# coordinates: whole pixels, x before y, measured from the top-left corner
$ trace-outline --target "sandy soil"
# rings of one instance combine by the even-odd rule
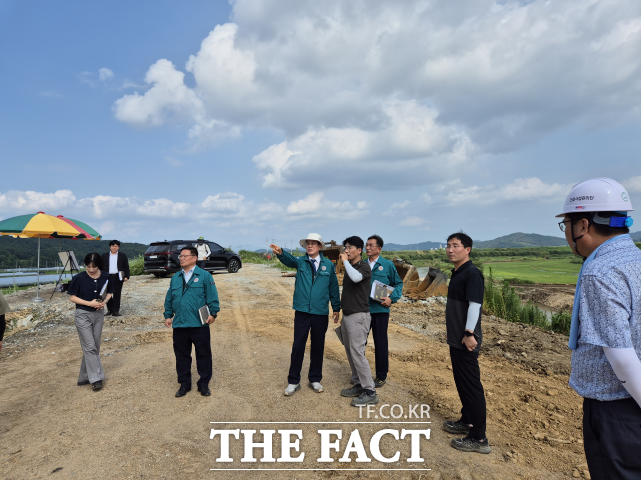
[[[572,311],[573,302],[576,285],[560,284],[541,284],[529,285],[514,285],[517,292],[523,301],[531,301],[537,304],[545,307],[553,311],[566,310]]]
[[[248,264],[237,274],[216,274],[222,312],[212,328],[214,371],[211,397],[202,397],[194,390],[181,399],[173,397],[177,387],[170,331],[162,326],[162,304],[169,280],[135,276],[124,288],[122,318],[107,320],[103,333],[102,362],[108,378],[101,392],[76,385],[81,353],[69,301],[60,293],[44,306],[35,307],[28,302],[35,292],[24,290],[7,298],[16,310],[8,319],[25,324],[6,339],[0,358],[0,478],[295,478],[530,479],[587,478],[580,426],[581,400],[567,385],[570,361],[565,337],[493,318],[484,319],[485,345],[480,361],[488,405],[488,435],[493,450],[490,455],[466,454],[449,447],[451,436],[439,429],[443,420],[456,418],[460,406],[454,386],[444,332],[444,304],[438,300],[394,305],[390,330],[390,373],[387,385],[378,391],[382,404],[403,406],[406,413],[410,405],[430,404],[431,424],[389,425],[372,423],[383,419],[363,418],[338,392],[349,385],[349,369],[344,351],[331,328],[327,332],[322,394],[316,394],[306,385],[293,398],[284,397],[293,330],[292,298],[294,278],[282,278],[278,269]],[[379,429],[430,428],[431,438],[420,443],[424,463],[407,463],[409,440],[395,441],[387,434],[380,445],[385,456],[399,449],[402,459],[397,463],[357,462],[322,464],[315,462],[320,455],[318,428],[342,430],[341,451],[332,455],[338,461],[353,430],[358,429],[369,452],[369,437]],[[303,429],[303,463],[240,463],[243,453],[242,440],[231,440],[232,463],[216,463],[220,448],[219,436],[210,441],[210,429]],[[344,468],[350,471],[209,471],[213,468]],[[280,436],[274,435],[274,457],[280,456]],[[400,468],[432,469],[428,471],[405,471]],[[373,346],[367,354],[373,366]],[[260,422],[294,422],[278,425]],[[303,378],[309,365],[305,360]]]

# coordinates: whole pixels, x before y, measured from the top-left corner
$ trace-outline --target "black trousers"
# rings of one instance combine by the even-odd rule
[[[328,327],[329,319],[329,315],[318,315],[295,311],[294,326],[294,342],[293,342],[288,380],[289,384],[300,384],[301,372],[307,339],[311,332],[310,366],[308,377],[310,383],[316,382],[320,382],[322,378],[322,372],[324,349],[325,337]]]
[[[478,360],[478,352],[471,352],[466,349],[461,349],[450,346],[450,356],[452,364],[452,369],[455,383],[462,405],[460,422],[473,425],[469,432],[469,436],[478,440],[482,440],[486,438],[486,404],[484,390],[480,378],[480,370]]]
[[[389,321],[389,312],[385,313],[370,313],[371,321],[371,329],[374,342],[375,352],[375,366],[376,376],[382,380],[386,380],[389,369],[388,327]]]
[[[641,477],[641,408],[633,398],[611,401],[601,401],[585,398],[583,405],[584,414],[583,419],[584,448],[591,478],[595,480],[626,480]]]
[[[5,318],[5,314],[1,314],[3,315],[0,315],[0,341],[2,341],[4,336],[6,324]]]
[[[109,282],[113,282],[114,288],[114,292],[112,297],[107,303],[107,307],[108,311],[112,312],[119,313],[120,309],[122,288],[124,282],[119,280],[118,274],[110,274]]]
[[[192,360],[191,353],[193,344],[195,351],[197,370],[200,377],[197,383],[199,389],[207,387],[212,377],[212,356],[210,330],[209,325],[205,326],[197,327],[173,328],[173,346],[176,358],[177,381],[183,387],[188,389],[192,387],[191,368]]]

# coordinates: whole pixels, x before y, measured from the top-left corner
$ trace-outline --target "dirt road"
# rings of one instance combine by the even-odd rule
[[[580,398],[568,388],[569,354],[563,337],[495,319],[484,319],[486,347],[480,361],[488,404],[488,435],[493,450],[490,455],[464,454],[449,447],[451,436],[440,430],[443,420],[457,418],[458,404],[444,338],[444,307],[439,301],[394,305],[390,330],[390,381],[378,392],[383,405],[400,405],[406,414],[412,404],[429,404],[430,417],[416,420],[432,424],[382,424],[373,422],[410,421],[359,418],[359,411],[338,393],[349,384],[349,371],[344,350],[330,327],[327,334],[322,394],[316,394],[306,385],[293,398],[284,397],[293,329],[292,297],[294,278],[282,278],[277,269],[248,264],[237,274],[220,274],[215,277],[221,300],[221,314],[212,328],[214,372],[211,397],[202,397],[194,390],[182,398],[175,398],[176,378],[170,330],[162,326],[162,304],[169,280],[135,276],[123,289],[123,318],[107,320],[103,333],[102,362],[108,379],[100,393],[76,384],[81,355],[69,302],[60,294],[42,310],[34,310],[28,300],[34,292],[20,292],[7,298],[14,308],[23,309],[9,315],[10,320],[24,319],[36,313],[24,329],[8,338],[0,357],[0,478],[296,478],[531,479],[586,478],[580,427]],[[305,455],[303,463],[243,463],[243,440],[230,439],[232,463],[219,463],[220,435],[210,441],[211,429],[299,429],[304,431],[300,446]],[[380,451],[387,457],[400,450],[400,461],[391,463],[372,462],[340,462],[351,432],[358,428],[369,457],[369,438],[380,429],[431,429],[430,439],[420,441],[421,463],[408,463],[411,442],[384,435]],[[318,463],[321,452],[318,429],[342,430],[339,453],[333,452],[334,463]],[[291,468],[287,471],[210,471],[225,468]],[[274,458],[280,457],[280,436],[274,435]],[[350,470],[318,471],[300,469],[338,468]],[[371,341],[367,354],[373,366]],[[257,449],[254,456],[260,460],[263,450]],[[292,422],[272,425],[260,422]],[[253,442],[263,441],[257,432]],[[303,365],[304,381],[308,362]]]

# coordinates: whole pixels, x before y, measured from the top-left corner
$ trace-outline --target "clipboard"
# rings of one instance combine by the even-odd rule
[[[372,284],[370,296],[371,299],[377,302],[382,303],[382,298],[388,297],[394,292],[394,288],[387,285],[377,280],[373,280]]]

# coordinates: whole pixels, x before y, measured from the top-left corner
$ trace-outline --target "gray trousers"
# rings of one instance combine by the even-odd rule
[[[84,382],[88,380],[92,384],[98,381],[103,381],[105,377],[99,355],[100,350],[101,336],[104,320],[104,309],[97,311],[88,311],[80,309],[76,309],[75,316],[75,323],[78,333],[83,353],[83,357],[79,375],[78,382]]]
[[[366,390],[375,391],[374,383],[372,377],[370,366],[365,356],[365,352],[367,340],[369,334],[371,319],[369,312],[360,312],[349,315],[344,315],[342,321],[341,328],[346,352],[351,369],[352,375],[352,380],[355,384],[359,384]]]

